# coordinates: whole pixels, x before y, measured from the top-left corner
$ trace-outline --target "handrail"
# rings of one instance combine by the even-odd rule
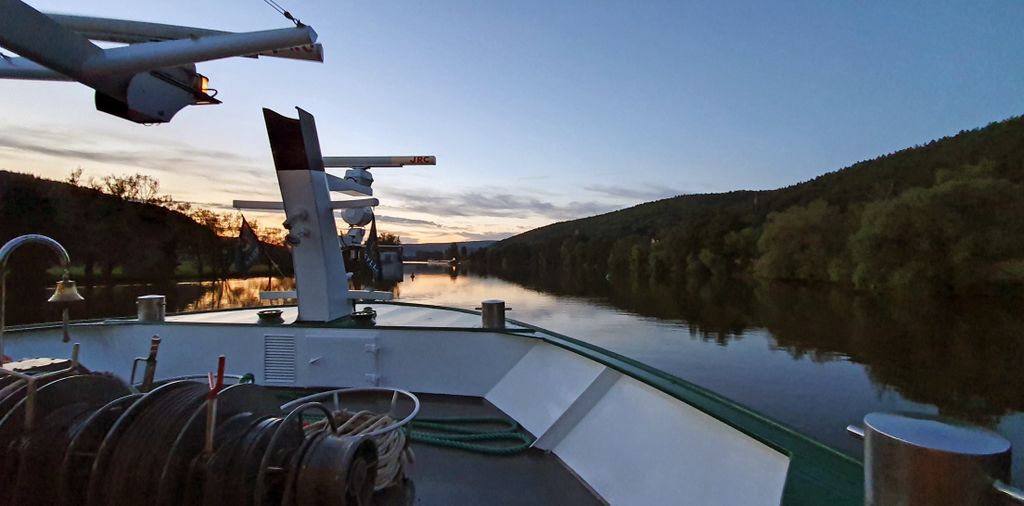
[[[6,375],[18,378],[26,382],[27,393],[25,403],[25,412],[24,427],[26,431],[34,428],[37,386],[37,382],[60,374],[77,370],[79,364],[78,359],[80,347],[80,343],[74,343],[72,348],[71,363],[67,368],[35,375],[23,373],[5,368],[0,365],[0,375]]]
[[[408,424],[418,415],[421,405],[419,400],[415,395],[408,391],[401,389],[382,387],[358,387],[356,388],[344,388],[325,391],[296,399],[282,405],[281,407],[282,411],[287,411],[296,406],[316,401],[329,396],[333,397],[336,410],[338,405],[338,394],[350,393],[373,392],[384,392],[393,394],[391,411],[393,411],[397,398],[397,394],[401,394],[413,401],[414,406],[410,414],[394,424],[388,426],[366,434],[365,435],[369,437],[375,437],[401,427]]]

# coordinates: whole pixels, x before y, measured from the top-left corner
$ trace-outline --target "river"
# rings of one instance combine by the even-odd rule
[[[816,288],[779,285],[751,286],[735,281],[677,286],[646,285],[633,282],[554,280],[523,284],[431,265],[407,264],[403,281],[389,285],[400,301],[473,308],[486,299],[504,299],[511,309],[507,316],[596,344],[655,367],[733,399],[852,455],[861,456],[860,442],[845,433],[847,424],[859,424],[865,414],[874,411],[907,411],[939,413],[997,429],[1018,448],[1024,448],[1024,323],[1020,317],[1021,301],[1006,296],[958,301],[911,295],[883,298]],[[171,312],[259,305],[258,290],[293,288],[291,279],[252,278],[153,285],[125,285],[82,288],[87,301],[72,308],[73,319],[135,314],[134,297],[149,293],[166,293]],[[8,305],[8,324],[55,320],[57,312],[37,302],[46,298],[44,290],[29,299],[23,290],[10,290]],[[1013,460],[1014,483],[1024,483],[1024,452],[1017,451]]]

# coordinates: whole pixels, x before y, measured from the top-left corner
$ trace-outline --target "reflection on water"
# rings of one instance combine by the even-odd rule
[[[903,410],[937,412],[997,428],[1019,448],[1024,448],[1024,345],[1019,299],[949,300],[912,296],[881,298],[835,290],[779,285],[746,285],[737,281],[670,286],[588,280],[549,280],[516,283],[427,264],[406,264],[404,280],[375,287],[392,290],[399,300],[468,308],[477,307],[482,299],[504,299],[512,309],[508,316],[597,344],[708,388],[777,419],[835,447],[859,455],[860,443],[845,434],[845,425],[859,422],[867,412]],[[135,314],[135,296],[157,292],[168,295],[168,311],[186,311],[260,305],[259,291],[269,289],[266,277],[209,282],[83,288],[87,302],[74,306],[73,318]],[[41,290],[12,290],[7,312],[11,323],[56,319],[60,314],[41,303],[49,294]],[[1024,482],[1021,451],[1014,458],[1015,482]],[[291,279],[273,279],[270,290],[294,289]]]
[[[294,290],[294,280],[290,278],[240,278],[214,281],[194,281],[177,283],[79,286],[79,291],[86,301],[73,303],[70,310],[73,319],[88,319],[110,317],[134,316],[137,312],[135,301],[139,295],[158,294],[167,296],[167,313],[270,305],[272,301],[260,301],[260,290]],[[12,325],[37,322],[56,321],[60,319],[60,309],[45,302],[52,293],[52,288],[34,287],[30,288],[8,285],[7,290],[7,324]]]

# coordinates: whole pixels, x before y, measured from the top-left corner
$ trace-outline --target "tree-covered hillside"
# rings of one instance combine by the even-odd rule
[[[206,210],[193,209],[158,193],[158,182],[144,176],[108,176],[89,186],[83,185],[79,179],[80,173],[73,173],[68,182],[59,182],[19,173],[0,171],[0,244],[21,234],[38,233],[50,236],[63,244],[68,251],[80,281],[125,279],[153,281],[186,277],[221,277],[231,274],[236,244],[237,224],[225,223],[224,217]],[[39,270],[55,264],[56,259],[40,246],[26,246],[11,257],[11,275],[40,283]],[[269,248],[271,255],[288,255],[284,248]],[[276,260],[280,265],[291,266],[284,256]]]
[[[476,257],[492,269],[518,275],[627,275],[635,279],[680,279],[703,276],[751,275],[767,279],[830,282],[874,289],[925,285],[949,292],[1024,283],[1024,118],[1017,117],[852,165],[799,184],[775,190],[679,196],[589,218],[553,224],[506,239]]]

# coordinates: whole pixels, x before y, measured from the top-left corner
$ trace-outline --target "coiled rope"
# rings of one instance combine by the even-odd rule
[[[459,449],[487,455],[510,456],[524,452],[533,444],[534,439],[526,433],[519,431],[520,425],[513,420],[497,417],[452,417],[448,418],[415,418],[410,425],[410,440],[418,442],[439,446]],[[515,441],[520,443],[512,446],[496,446],[481,443],[495,441]],[[488,429],[472,426],[489,426],[499,426]]]

